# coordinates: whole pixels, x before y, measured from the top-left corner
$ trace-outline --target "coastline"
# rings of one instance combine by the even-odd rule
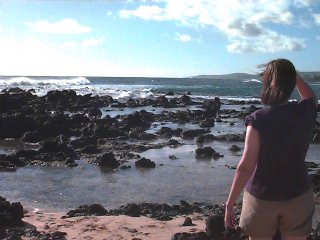
[[[28,240],[35,239],[35,232],[43,238],[40,239],[73,240],[122,240],[158,240],[173,239],[178,234],[190,234],[190,236],[195,236],[206,232],[206,215],[201,213],[196,213],[176,216],[172,220],[164,221],[158,220],[144,216],[134,217],[125,215],[111,216],[84,216],[65,218],[66,212],[51,212],[44,209],[37,209],[26,207],[26,212],[19,227],[14,229],[24,229],[26,234],[21,239]],[[315,213],[313,219],[313,232],[310,239],[317,239],[312,237],[319,232],[320,214],[320,206],[316,203]],[[192,220],[191,226],[183,226],[188,217]],[[206,240],[206,237],[184,238],[180,237],[179,239],[193,239]]]
[[[10,200],[21,201],[29,211],[22,220],[24,224],[20,233],[15,227],[10,233],[15,234],[21,233],[22,239],[42,239],[38,236],[48,236],[44,239],[127,239],[133,240],[146,239],[170,239],[173,234],[181,232],[194,233],[205,231],[205,218],[210,215],[204,211],[197,211],[199,205],[189,204],[182,200],[179,206],[164,204],[160,206],[155,201],[170,203],[183,199],[192,202],[196,201],[214,204],[223,202],[241,153],[245,136],[243,118],[260,107],[258,102],[231,101],[221,102],[219,98],[207,99],[194,99],[192,95],[177,95],[171,93],[160,95],[154,100],[142,98],[129,98],[125,104],[108,96],[77,95],[74,90],[51,91],[41,98],[18,88],[2,92],[0,97],[9,104],[0,106],[2,121],[1,139],[8,144],[1,156],[0,165],[3,186],[0,195]],[[67,213],[59,211],[55,213],[44,209],[32,209],[28,202],[43,206],[68,209],[81,204],[98,202],[104,206],[112,206],[135,201],[135,205],[121,207],[107,213],[99,206],[103,216],[93,216],[80,207],[76,212],[87,216],[74,216],[62,219]],[[315,194],[320,192],[319,154],[320,128],[314,130],[308,158],[308,167],[313,175],[313,181],[316,187]],[[221,220],[223,206],[214,206],[203,207],[218,214]],[[187,216],[191,217],[195,226],[181,227]],[[145,209],[141,209],[144,201],[152,203]],[[7,234],[6,229],[0,227],[0,234]],[[315,220],[319,223],[319,214],[317,209]],[[148,214],[158,217],[162,220],[147,217]],[[122,215],[129,210],[129,216]],[[113,110],[117,114],[111,115]]]
[[[115,240],[126,239],[124,240],[135,239],[149,239],[158,240],[171,239],[172,235],[179,232],[188,232],[192,233],[197,232],[204,231],[205,225],[203,218],[204,216],[196,214],[190,216],[194,225],[195,226],[181,226],[187,216],[179,216],[169,221],[161,221],[142,216],[138,217],[132,217],[123,215],[117,216],[86,216],[63,219],[64,213],[51,213],[44,210],[33,211],[31,208],[23,219],[23,221],[37,228],[38,231],[48,233],[61,232],[65,232],[67,239],[88,239],[101,240],[106,239]]]

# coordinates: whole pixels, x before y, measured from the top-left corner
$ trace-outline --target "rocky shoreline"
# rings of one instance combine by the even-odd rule
[[[28,165],[55,165],[72,167],[77,166],[76,159],[87,159],[89,163],[113,169],[121,167],[129,160],[140,160],[135,166],[142,167],[155,167],[151,160],[141,158],[137,153],[152,149],[158,149],[166,146],[177,147],[181,145],[178,139],[195,139],[199,147],[195,152],[197,157],[209,157],[216,158],[223,157],[211,149],[202,149],[201,144],[210,141],[244,141],[245,133],[237,134],[230,133],[218,135],[211,134],[210,129],[214,127],[216,123],[224,121],[232,125],[227,119],[242,119],[248,114],[258,109],[255,105],[237,111],[233,109],[221,109],[222,102],[217,98],[196,102],[188,95],[183,95],[178,98],[172,97],[173,92],[159,96],[155,100],[147,99],[130,99],[125,103],[120,102],[109,96],[77,95],[74,90],[50,91],[44,96],[40,97],[33,94],[32,90],[26,91],[16,88],[3,91],[0,95],[0,139],[14,139],[27,143],[33,143],[33,149],[22,149],[11,154],[0,154],[0,171],[14,171],[18,168]],[[155,113],[142,110],[129,114],[118,115],[112,118],[108,115],[102,116],[101,108],[125,108],[148,107],[162,108],[162,112]],[[162,127],[155,133],[147,132],[153,124],[160,124],[167,123],[190,123],[200,126],[194,129],[172,129],[168,127]],[[314,143],[320,143],[320,129],[318,124],[310,141]],[[197,106],[195,110],[189,110],[189,106]],[[240,104],[236,102],[228,102],[228,104]],[[169,111],[173,108],[179,109],[175,111]]]
[[[244,141],[245,133],[238,133],[212,134],[211,130],[217,123],[233,124],[260,107],[251,104],[259,105],[259,102],[253,102],[233,101],[223,102],[218,98],[204,100],[194,99],[190,93],[177,97],[171,92],[159,95],[156,99],[130,99],[126,102],[121,102],[108,96],[77,95],[74,90],[50,91],[44,96],[36,96],[32,90],[26,91],[17,88],[5,90],[0,93],[0,140],[12,139],[24,143],[24,147],[13,152],[0,155],[0,171],[15,171],[19,168],[30,165],[73,167],[78,165],[77,160],[84,159],[90,164],[95,164],[104,169],[117,170],[121,171],[131,167],[126,163],[133,161],[136,168],[154,168],[158,165],[152,160],[139,155],[150,149],[158,149],[166,147],[177,148],[184,144],[183,140],[192,140],[196,141],[195,158],[218,159],[224,156],[211,147],[202,144],[214,141],[225,141],[235,143]],[[84,205],[65,214],[64,218],[69,218],[82,216],[111,216],[126,215],[134,217],[144,216],[162,221],[170,221],[178,216],[184,216],[196,213],[200,214],[204,217],[215,216],[212,226],[216,226],[218,230],[213,230],[213,239],[247,239],[236,232],[225,232],[221,221],[224,209],[222,205],[206,205],[181,201],[180,204],[174,205],[151,203],[130,203],[115,209],[107,210],[99,204]],[[23,208],[21,204],[8,202],[0,196],[0,239],[66,239],[65,233],[57,231],[52,233],[45,233],[39,232],[34,228],[27,228],[21,222],[23,215]],[[313,171],[311,175],[314,185],[314,192],[317,200],[320,190],[320,173],[316,170],[320,167],[315,163],[308,163],[308,168]],[[207,234],[211,232],[208,228],[206,233],[176,233],[171,239],[208,239]],[[124,113],[111,117],[107,112],[116,109],[138,109],[152,107],[158,111],[139,110],[132,113]],[[165,123],[193,124],[195,128],[189,129],[164,127]],[[320,123],[313,132],[310,142],[316,144],[320,144]],[[240,110],[220,107],[224,105],[237,105],[245,105]],[[320,235],[319,226],[309,239],[318,239]],[[237,145],[232,145],[229,151],[236,152],[242,151]],[[180,224],[193,224],[186,218],[185,222]],[[237,213],[240,213],[240,205],[237,205]],[[168,158],[175,159],[173,154]],[[148,131],[157,127],[153,132]],[[231,168],[235,166],[226,166]]]
[[[86,221],[97,222],[98,217],[101,219],[114,216],[128,216],[137,219],[131,221],[139,222],[143,216],[151,219],[155,219],[159,222],[169,222],[178,219],[181,224],[177,225],[173,234],[172,232],[171,240],[246,240],[250,239],[240,231],[242,229],[225,229],[224,224],[224,205],[202,205],[198,203],[190,203],[183,201],[175,205],[147,203],[135,204],[134,203],[123,205],[116,209],[107,210],[102,206],[98,204],[84,205],[76,209],[72,210],[61,216],[53,218],[51,214],[43,215],[41,212],[37,217],[41,222],[46,217],[44,224],[44,228],[39,231],[33,223],[36,221],[28,222],[30,218],[28,211],[24,210],[20,203],[11,203],[0,197],[0,239],[7,240],[31,239],[52,240],[63,240],[68,239],[68,231],[60,231],[56,229],[69,229],[71,221],[68,219],[75,219],[75,224],[84,220]],[[316,240],[320,239],[320,223],[318,225],[307,239],[310,240]],[[86,226],[91,227],[91,231],[99,234],[99,228],[105,227],[103,226],[90,224]],[[235,206],[235,211],[236,219],[239,220],[241,209],[241,202]],[[129,229],[125,228],[131,235],[140,234],[138,230],[133,228]],[[107,239],[124,239],[113,235],[111,233],[106,235]],[[201,222],[205,225],[201,228],[195,228],[196,224],[192,221]],[[129,239],[135,240],[152,239],[148,238],[133,237]],[[273,239],[276,240],[282,240],[278,232]],[[184,231],[185,227],[190,227],[188,232]],[[84,230],[79,228],[79,234]],[[158,232],[164,231],[159,227]],[[63,224],[59,221],[67,220]],[[82,239],[96,239],[94,237]],[[27,221],[22,220],[27,217]],[[143,235],[149,235],[148,232]],[[71,238],[75,240],[80,238]]]

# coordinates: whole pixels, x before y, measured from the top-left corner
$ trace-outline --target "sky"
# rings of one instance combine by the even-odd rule
[[[256,66],[277,58],[286,58],[292,61],[299,71],[320,71],[320,0],[147,0],[107,0],[103,1],[65,0],[36,0],[0,0],[0,75],[29,76],[105,76],[144,77],[185,77],[199,75],[222,74],[238,72],[256,73],[260,70]]]

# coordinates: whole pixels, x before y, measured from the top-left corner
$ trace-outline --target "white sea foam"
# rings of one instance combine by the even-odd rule
[[[118,91],[121,93],[117,96],[115,97],[121,99],[133,98],[135,94],[131,91],[128,91],[124,90],[122,91]]]
[[[122,99],[124,100],[132,98],[143,98],[154,99],[154,93],[150,90],[152,89],[140,89],[130,90],[118,89],[116,90],[113,89],[109,90],[109,95],[116,99]]]
[[[260,98],[248,97],[240,97],[226,96],[222,96],[224,97],[219,97],[224,100],[237,101],[260,101]]]
[[[191,95],[193,98],[198,99],[215,99],[213,98],[218,97],[222,100],[233,101],[260,101],[260,98],[248,97],[250,96],[246,97],[229,96],[228,96],[208,95]]]
[[[48,86],[52,85],[57,86],[73,86],[86,85],[91,83],[87,78],[83,77],[58,78],[51,78],[43,77],[45,78],[38,77],[34,78],[30,77],[0,77],[0,86],[10,87],[29,86],[35,87],[38,86]]]
[[[248,82],[252,82],[261,83],[261,80],[255,79],[247,79],[249,80],[245,80],[243,81],[247,83]]]
[[[121,100],[125,101],[131,98],[143,98],[154,99],[155,96],[151,88],[142,88],[135,86],[125,86],[107,85],[109,86],[103,85],[92,85],[88,86],[82,87],[77,86],[73,86],[69,88],[75,90],[78,94],[82,95],[86,94],[90,94],[99,96],[103,96],[108,95],[114,98],[114,99]],[[34,89],[38,92],[39,89]],[[66,88],[62,88],[61,90],[64,89],[68,89]]]

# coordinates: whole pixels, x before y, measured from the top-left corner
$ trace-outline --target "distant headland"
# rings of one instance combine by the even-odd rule
[[[191,78],[207,79],[211,79],[230,80],[237,80],[256,79],[260,79],[259,75],[258,74],[238,73],[230,73],[232,74],[213,75],[204,75],[192,76]],[[310,82],[318,81],[316,82],[320,81],[320,71],[315,71],[311,72],[299,72],[299,74],[307,81],[312,81]]]

